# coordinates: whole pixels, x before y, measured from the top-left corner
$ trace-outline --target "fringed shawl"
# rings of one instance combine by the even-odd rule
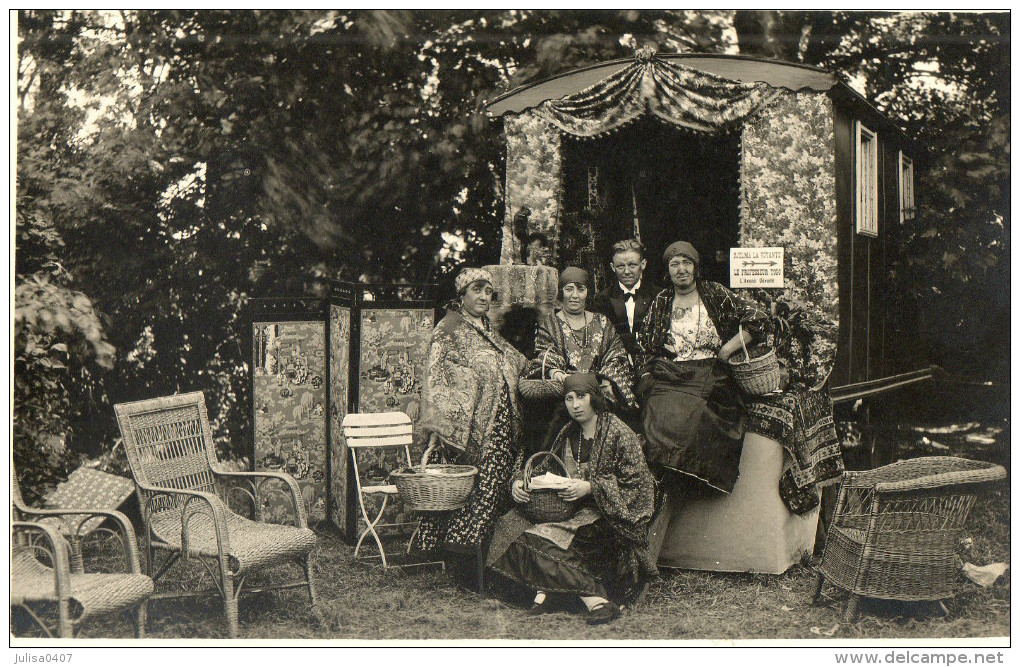
[[[434,432],[444,445],[464,451],[470,461],[479,461],[483,443],[487,441],[496,413],[501,392],[505,384],[510,398],[513,427],[518,428],[520,421],[520,411],[517,399],[517,381],[526,362],[525,357],[494,331],[482,329],[466,320],[460,313],[451,310],[432,331],[424,376],[421,413],[416,429],[418,437],[423,439]]]
[[[806,513],[819,505],[818,488],[839,482],[844,471],[841,449],[834,422],[831,398],[826,388],[816,391],[791,387],[778,396],[757,397],[749,404],[747,429],[777,441],[784,449],[783,471],[780,480],[780,496],[790,511],[799,514]]]
[[[698,293],[718,333],[724,344],[738,333],[740,327],[752,335],[755,348],[768,341],[772,327],[771,318],[752,301],[715,282],[698,280]],[[672,287],[667,287],[660,292],[650,306],[636,332],[640,353],[637,363],[638,369],[655,357],[674,358],[663,346],[669,339],[674,291]]]
[[[594,333],[588,344],[591,361],[590,368],[578,368],[570,361],[568,353],[568,343],[564,329],[564,323],[555,312],[547,315],[540,321],[535,340],[536,358],[529,363],[526,373],[527,377],[536,379],[542,377],[543,359],[546,378],[553,369],[568,372],[590,372],[596,374],[600,380],[607,379],[613,386],[615,400],[620,407],[629,408],[635,404],[632,382],[632,373],[628,354],[615,328],[606,316],[601,313],[592,313],[594,320],[589,326]]]

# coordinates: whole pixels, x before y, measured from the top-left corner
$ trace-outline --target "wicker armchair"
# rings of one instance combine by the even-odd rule
[[[304,504],[296,482],[287,474],[265,472],[229,472],[218,469],[203,393],[192,393],[115,405],[115,411],[135,483],[145,527],[144,543],[150,575],[154,567],[155,550],[167,555],[152,579],[159,581],[175,562],[197,557],[217,587],[196,593],[161,591],[154,598],[191,596],[204,593],[221,595],[230,637],[237,636],[237,601],[248,573],[293,561],[304,567],[304,579],[267,586],[259,590],[306,587],[312,605],[316,602],[312,575],[311,552],[317,543],[315,533],[308,529]],[[294,526],[264,523],[262,513],[266,500],[277,494],[289,499],[294,511]],[[231,506],[239,501],[250,510],[250,519],[233,512]]]
[[[1000,465],[952,457],[923,457],[890,464],[870,471],[848,471],[843,480],[826,542],[814,597],[816,602],[826,579],[835,586],[851,592],[844,614],[847,622],[855,622],[863,597],[908,601],[939,600],[954,595],[959,578],[956,555],[965,521],[974,502],[977,484],[1005,479],[1007,471]]]
[[[13,508],[10,605],[23,609],[52,638],[52,627],[44,619],[46,609],[56,608],[56,635],[63,638],[73,637],[87,618],[134,609],[135,637],[144,638],[147,604],[154,588],[152,580],[141,572],[137,556],[135,531],[126,517],[120,512],[94,509],[40,510],[27,506],[22,499],[16,476],[12,474],[13,482],[12,494]],[[120,554],[117,565],[125,572],[86,572],[81,550],[83,528],[97,521],[102,522],[102,527],[95,529],[93,534],[112,536]],[[111,559],[103,559],[104,570],[112,565]],[[75,551],[69,544],[73,542],[77,544]]]

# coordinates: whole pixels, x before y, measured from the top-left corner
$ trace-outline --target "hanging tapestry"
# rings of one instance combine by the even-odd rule
[[[528,233],[543,233],[550,247],[555,249],[558,236],[562,158],[559,132],[532,112],[516,116],[507,116],[505,120],[507,151],[506,215],[504,225],[500,264],[522,263],[522,240],[514,235],[512,218],[526,208],[530,210]]]
[[[744,127],[741,169],[741,245],[745,247],[785,247],[785,287],[781,290],[760,290],[756,296],[777,304],[792,327],[787,354],[793,383],[803,387],[813,387],[824,381],[834,365],[838,328],[838,303],[835,192],[835,153],[832,103],[826,94],[786,94]]]
[[[591,137],[619,128],[647,112],[666,122],[706,132],[724,131],[738,125],[781,93],[764,83],[743,83],[663,60],[645,52],[640,54],[632,65],[576,94],[561,99],[545,101],[535,109],[535,114],[563,132],[576,136]]]

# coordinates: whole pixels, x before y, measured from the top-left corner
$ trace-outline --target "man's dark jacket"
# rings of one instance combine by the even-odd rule
[[[635,297],[635,306],[634,325],[633,329],[629,326],[624,296],[619,281],[614,280],[610,286],[597,294],[591,305],[591,311],[604,313],[615,326],[616,330],[628,352],[634,358],[638,350],[634,331],[638,329],[643,316],[661,288],[643,279]]]

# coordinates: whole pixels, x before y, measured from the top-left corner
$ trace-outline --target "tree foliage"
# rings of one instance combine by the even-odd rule
[[[497,124],[482,113],[483,102],[517,84],[602,60],[628,56],[639,45],[654,44],[660,51],[755,52],[830,67],[863,81],[866,93],[934,151],[923,166],[927,210],[946,218],[919,215],[903,244],[913,256],[933,250],[958,273],[940,277],[939,289],[1003,270],[1008,226],[1008,171],[993,120],[1008,117],[1008,19],[1000,15],[626,10],[268,11],[256,10],[74,11],[24,10],[18,13],[18,124],[15,373],[15,447],[20,462],[57,452],[63,442],[76,457],[108,448],[115,434],[111,406],[115,402],[193,389],[204,389],[220,444],[235,455],[246,452],[249,423],[244,306],[252,296],[320,293],[328,279],[447,280],[457,264],[496,262],[501,221],[502,139]],[[916,62],[930,63],[946,86],[919,86]],[[918,262],[899,269],[906,280],[919,281],[938,266]],[[945,135],[969,150],[950,153]],[[969,234],[983,224],[984,237]]]
[[[243,454],[249,421],[243,307],[251,296],[315,293],[330,279],[440,280],[457,263],[494,261],[498,254],[501,142],[497,128],[480,113],[483,100],[512,81],[631,52],[622,35],[652,35],[704,44],[705,17],[633,12],[132,11],[30,11],[19,12],[19,96],[16,397],[18,460],[28,465],[46,443],[66,443],[75,455],[94,454],[109,446],[115,434],[109,406],[120,401],[196,388],[205,390],[221,445]],[[440,252],[451,235],[473,241],[463,252]]]

